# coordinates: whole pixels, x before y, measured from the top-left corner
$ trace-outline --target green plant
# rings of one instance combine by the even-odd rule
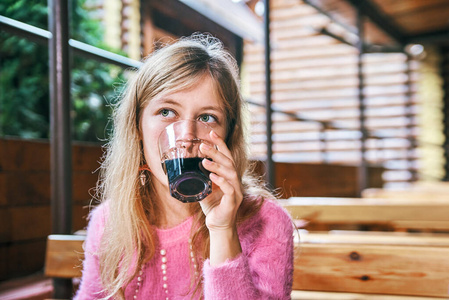
[[[25,138],[49,138],[49,85],[48,48],[44,45],[39,45],[8,33],[0,31],[0,136],[17,136]],[[84,141],[101,141],[107,137],[107,126],[111,110],[111,105],[116,97],[116,90],[124,80],[124,72],[121,68],[92,60],[73,56],[71,63],[72,67],[71,74],[72,125],[73,139]],[[89,10],[86,6],[86,0],[73,0],[71,7],[71,17],[70,30],[72,38],[110,51],[102,42],[103,34],[100,21],[91,18]],[[46,0],[1,0],[0,5],[0,14],[46,30],[48,26],[48,9]]]

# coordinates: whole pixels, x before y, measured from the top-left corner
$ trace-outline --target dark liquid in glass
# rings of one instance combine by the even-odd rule
[[[179,158],[163,161],[162,166],[167,173],[171,195],[175,198],[183,202],[195,202],[203,199],[210,194],[212,190],[211,185],[212,187],[211,181],[209,178],[209,173],[202,165],[203,158],[193,157],[195,158]]]

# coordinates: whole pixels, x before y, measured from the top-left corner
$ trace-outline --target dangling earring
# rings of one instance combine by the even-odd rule
[[[140,177],[141,185],[144,186],[146,182],[147,177],[145,173],[145,171],[151,172],[151,171],[148,166],[149,165],[145,164],[141,166],[140,165],[139,170],[141,173],[140,172]]]

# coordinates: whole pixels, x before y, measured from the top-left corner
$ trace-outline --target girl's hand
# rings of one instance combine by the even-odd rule
[[[200,149],[206,156],[213,160],[204,159],[202,163],[205,169],[211,172],[210,177],[211,181],[221,190],[215,191],[200,202],[203,211],[206,216],[206,225],[210,232],[236,230],[236,219],[237,211],[242,201],[243,197],[241,189],[241,181],[238,177],[231,153],[226,144],[213,130],[210,134],[212,144],[216,145],[219,150],[206,144],[201,144]]]
[[[223,263],[227,260],[235,257],[241,253],[242,251],[237,231],[236,222],[237,211],[241,203],[243,198],[240,180],[238,177],[232,156],[226,144],[215,132],[211,131],[210,135],[212,143],[216,145],[218,149],[205,144],[200,145],[201,151],[214,161],[204,159],[203,164],[204,168],[211,172],[210,179],[220,189],[199,202],[206,217],[206,225],[209,230],[210,242],[210,266],[217,266]]]

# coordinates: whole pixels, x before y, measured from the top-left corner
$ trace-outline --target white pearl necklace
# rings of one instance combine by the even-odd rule
[[[143,273],[142,268],[140,268],[139,273],[137,280],[138,281],[137,283],[137,287],[135,291],[135,293],[133,297],[135,299],[137,299],[137,295],[141,286],[142,280],[142,275]]]
[[[162,282],[163,282],[162,286],[166,295],[166,300],[169,300],[168,294],[167,273],[167,258],[166,256],[167,252],[164,248],[160,250],[161,260]],[[189,241],[190,257],[194,267],[195,271],[195,276],[197,277],[199,273],[198,270],[198,266],[196,262],[193,250],[192,241],[190,238]],[[138,294],[141,286],[142,284],[142,276],[143,272],[141,267],[139,271],[139,274],[137,278],[137,287],[134,294],[133,299],[137,299]]]

